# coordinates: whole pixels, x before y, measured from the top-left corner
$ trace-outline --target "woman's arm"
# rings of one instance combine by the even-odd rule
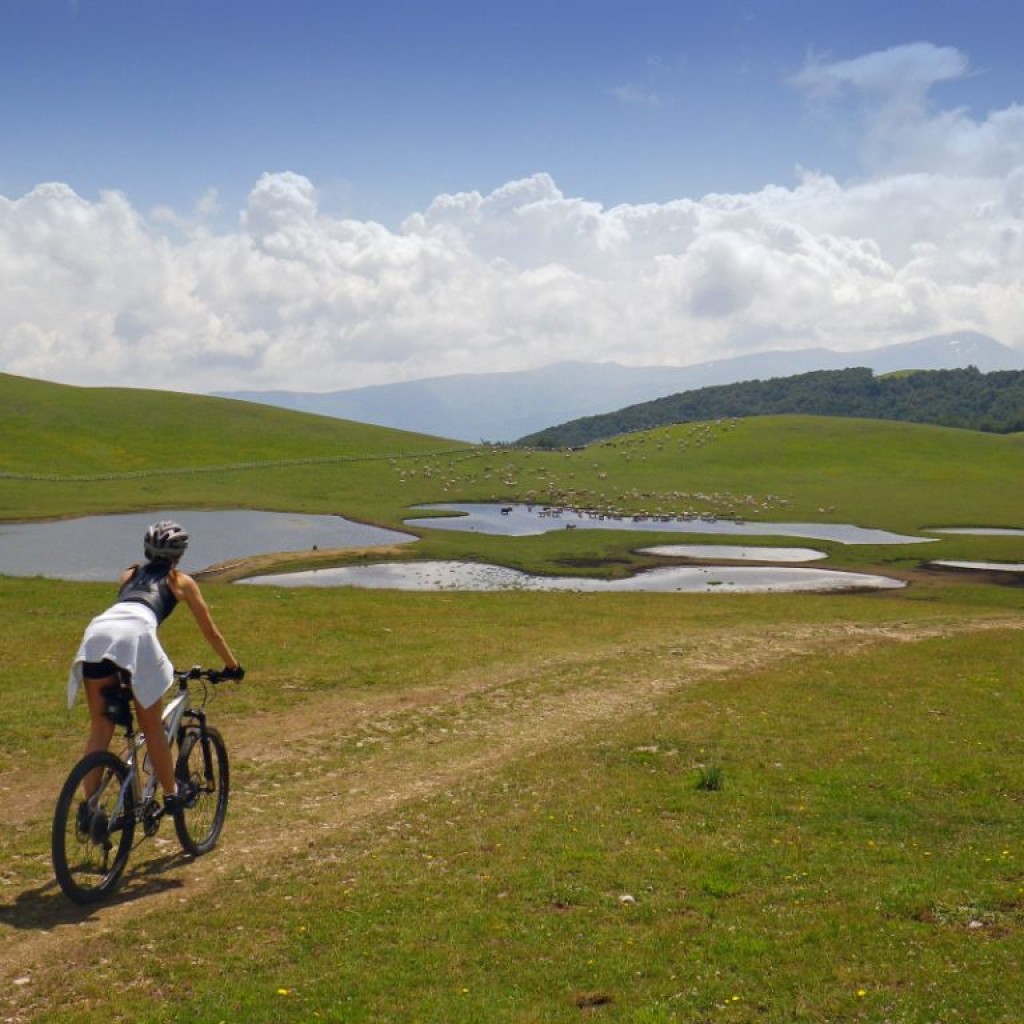
[[[227,642],[214,622],[197,582],[186,574],[176,571],[169,578],[170,585],[177,598],[188,605],[202,634],[212,648],[223,661],[226,667],[231,669],[238,668],[239,664]]]

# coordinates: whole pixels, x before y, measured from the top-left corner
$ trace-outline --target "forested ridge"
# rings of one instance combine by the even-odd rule
[[[716,386],[684,392],[599,415],[585,417],[526,436],[518,441],[519,445],[547,448],[573,447],[616,435],[677,423],[765,415],[794,414],[853,417],[924,423],[998,433],[1024,431],[1024,371],[997,371],[985,374],[970,366],[964,369],[907,372],[876,377],[869,368],[816,371],[789,377]]]

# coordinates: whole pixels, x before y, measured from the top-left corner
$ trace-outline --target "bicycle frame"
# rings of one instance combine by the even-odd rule
[[[207,721],[206,707],[212,688],[226,679],[241,679],[242,671],[224,672],[196,667],[184,671],[174,670],[175,690],[161,710],[160,726],[172,750],[176,788],[174,803],[159,800],[159,779],[152,767],[144,733],[137,729],[130,680],[124,675],[101,690],[104,716],[124,733],[122,752],[95,750],[87,752],[70,771],[58,797],[51,836],[51,851],[56,881],[71,900],[83,904],[94,903],[114,892],[128,861],[140,825],[145,838],[156,836],[164,817],[170,817],[184,853],[195,857],[209,852],[217,842],[227,814],[230,775],[228,753],[222,734]],[[194,694],[189,687],[193,680],[203,686],[202,694]]]
[[[149,758],[145,750],[146,740],[141,730],[135,728],[134,717],[130,717],[125,729],[126,746],[120,756],[129,769],[114,809],[114,820],[119,820],[123,813],[130,791],[136,820],[142,823],[148,836],[152,834],[159,819],[155,802],[158,779],[148,768]],[[201,731],[205,731],[205,712],[191,707],[189,688],[190,674],[175,672],[178,687],[176,694],[165,706],[162,713],[163,730],[169,745],[179,735],[183,720],[187,717],[197,720]],[[144,786],[141,777],[143,773],[147,776]]]

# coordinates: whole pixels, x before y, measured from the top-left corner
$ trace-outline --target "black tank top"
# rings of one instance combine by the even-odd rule
[[[135,568],[130,578],[121,586],[118,597],[119,602],[140,603],[150,607],[156,615],[158,624],[162,623],[173,611],[178,602],[169,585],[167,577],[172,567],[170,563],[165,561],[155,561]]]

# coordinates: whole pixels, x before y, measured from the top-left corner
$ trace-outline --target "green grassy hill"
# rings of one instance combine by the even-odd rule
[[[167,503],[199,503],[206,507],[241,507],[308,510],[312,506],[337,511],[337,505],[316,483],[319,464],[331,465],[355,491],[365,491],[362,505],[374,509],[375,481],[392,453],[413,461],[427,453],[463,448],[458,442],[232,400],[152,390],[72,387],[0,374],[0,517],[13,518],[154,507]],[[339,473],[337,467],[358,461],[363,467],[359,473]]]
[[[63,685],[83,624],[111,599],[109,584],[0,577],[0,982],[7,1019],[37,1024],[390,1022],[624,1024],[980,1021],[1007,1024],[1024,1019],[1019,967],[1024,951],[1024,763],[1017,724],[1024,713],[1020,589],[921,575],[907,590],[870,594],[742,595],[400,592],[213,586],[204,589],[219,624],[249,671],[242,686],[220,687],[209,710],[232,755],[229,820],[214,852],[183,858],[171,828],[135,847],[119,896],[101,908],[71,908],[56,887],[49,855],[53,801],[87,734],[84,708],[66,711]],[[1022,438],[895,423],[789,416],[661,428],[563,454],[481,448],[260,407],[164,393],[79,389],[0,378],[0,519],[139,508],[240,506],[325,511],[397,525],[408,506],[424,501],[525,500],[655,511],[704,510],[770,520],[832,520],[904,530],[941,523],[1022,526]],[[662,535],[571,530],[528,539],[430,532],[395,556],[479,558],[550,572],[624,572],[652,562],[634,549]],[[911,568],[922,546],[857,549],[825,544],[835,564]],[[928,555],[1021,558],[1020,538],[945,538]],[[210,657],[185,611],[161,630],[169,654],[178,665]]]
[[[731,516],[764,521],[832,521],[906,532],[938,525],[1024,527],[1024,498],[1014,482],[1024,468],[1024,437],[872,420],[787,416],[671,426],[604,441],[570,453],[460,445],[446,440],[240,402],[164,392],[72,388],[8,377],[0,379],[0,428],[10,441],[0,453],[0,518],[25,518],[166,507],[241,507],[340,514],[357,520],[398,527],[415,504],[461,501],[533,502],[630,514]],[[590,566],[597,572],[626,571],[648,562],[634,554],[643,536],[579,530],[532,538],[469,537],[433,531],[404,557],[465,556],[551,572]],[[976,554],[980,541],[943,541],[965,554]],[[857,551],[857,557],[871,559],[876,552]]]
[[[157,469],[219,466],[250,459],[270,461],[320,456],[381,455],[394,451],[411,452],[458,447],[461,443],[243,402],[156,390],[72,387],[0,374],[0,427],[4,441],[0,464],[4,472],[78,474],[143,471]]]
[[[783,378],[756,380],[692,390],[554,426],[522,438],[518,444],[547,448],[569,447],[589,443],[599,439],[667,424],[712,420],[723,417],[795,414],[851,417],[924,423],[1003,433],[1024,430],[1024,371],[1000,371],[984,374],[972,367],[966,369],[902,372],[876,377],[869,368],[815,371]]]

